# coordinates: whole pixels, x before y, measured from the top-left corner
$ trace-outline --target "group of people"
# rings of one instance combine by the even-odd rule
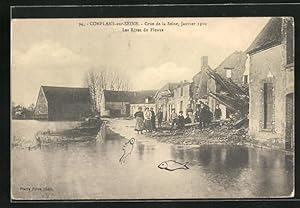
[[[136,130],[138,134],[141,133],[141,135],[144,129],[146,132],[150,132],[156,129],[156,116],[154,111],[153,108],[150,108],[146,107],[144,112],[142,111],[142,107],[139,107],[137,112],[134,115],[136,122],[135,130]]]
[[[171,129],[178,127],[179,129],[184,128],[185,124],[199,122],[198,126],[200,127],[198,128],[204,128],[208,127],[211,122],[213,118],[213,114],[209,108],[209,106],[202,103],[196,109],[196,111],[194,114],[193,110],[189,107],[187,108],[186,113],[186,117],[183,116],[183,111],[179,111],[179,115],[178,116],[174,109],[172,109],[172,112],[170,117],[171,125]],[[222,115],[222,112],[217,103],[214,114],[215,118],[215,120],[220,120]]]
[[[190,123],[199,122],[199,128],[204,128],[208,127],[211,122],[213,118],[213,114],[209,109],[208,105],[201,103],[196,109],[195,114],[190,107],[187,108],[186,113],[186,117],[183,116],[183,111],[181,111],[177,114],[174,108],[172,110],[170,116],[171,130],[177,128],[181,129],[185,127],[185,125]],[[137,112],[134,115],[136,122],[135,129],[137,132],[142,134],[144,129],[147,132],[156,131],[156,117],[158,122],[158,128],[161,128],[163,117],[163,113],[161,107],[156,115],[153,109],[146,107],[144,113],[141,107],[139,107]],[[214,115],[216,120],[221,120],[222,112],[217,103]]]

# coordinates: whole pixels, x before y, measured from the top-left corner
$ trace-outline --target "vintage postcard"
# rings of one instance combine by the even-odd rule
[[[294,107],[294,19],[290,17],[266,17],[198,18],[127,18],[11,19],[11,196],[13,200],[132,200],[242,198],[285,198],[294,196]]]

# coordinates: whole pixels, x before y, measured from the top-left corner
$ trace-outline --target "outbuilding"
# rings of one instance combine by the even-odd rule
[[[39,92],[36,104],[34,111],[34,117],[38,119],[57,120],[79,120],[89,115],[90,111],[90,96],[88,88],[79,88],[65,87],[45,86],[41,86]]]

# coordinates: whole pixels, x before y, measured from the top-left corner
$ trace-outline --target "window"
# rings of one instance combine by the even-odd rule
[[[271,129],[272,125],[273,115],[273,107],[274,109],[273,103],[274,105],[273,96],[273,88],[272,83],[264,83],[263,90],[263,96],[264,102],[263,106],[264,110],[263,121],[263,128],[266,129]]]
[[[183,101],[180,101],[180,111],[183,111]]]
[[[226,69],[226,76],[227,78],[231,78],[232,73],[232,69]]]
[[[243,82],[244,84],[248,84],[248,75],[244,75],[243,78]]]
[[[287,47],[286,45],[287,49],[287,64],[291,64],[294,63],[294,29],[293,20],[291,19],[287,21]]]

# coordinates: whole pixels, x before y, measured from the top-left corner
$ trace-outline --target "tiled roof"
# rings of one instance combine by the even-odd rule
[[[134,91],[118,91],[108,90],[104,90],[104,95],[106,103],[107,102],[128,102],[134,104],[138,104],[145,103],[145,99],[147,98],[149,99],[149,103],[154,103],[154,99],[153,98],[157,90]]]
[[[87,88],[79,88],[65,87],[45,86],[41,86],[48,102],[63,103],[88,103],[90,98],[89,89]]]
[[[222,62],[215,70],[221,77],[226,78],[226,68],[232,68],[232,78],[231,76],[232,81],[236,83],[237,84],[242,84],[243,78],[243,74],[245,70],[245,65],[247,58],[247,54],[244,52],[240,51],[236,51],[231,54],[225,59]]]
[[[145,103],[145,99],[148,98],[148,102],[150,103],[154,103],[155,102],[154,97],[157,90],[145,90],[143,91],[139,91],[135,92],[135,95],[132,101],[130,102],[133,104],[138,104]]]
[[[135,92],[127,91],[118,91],[108,90],[104,90],[103,93],[106,102],[128,102],[133,99],[134,93]]]
[[[282,31],[281,33],[282,25],[282,18],[280,17],[274,17],[269,20],[269,21],[258,35],[246,51],[246,52],[250,54],[261,50],[267,49],[271,47],[275,46],[281,43],[282,39]]]

